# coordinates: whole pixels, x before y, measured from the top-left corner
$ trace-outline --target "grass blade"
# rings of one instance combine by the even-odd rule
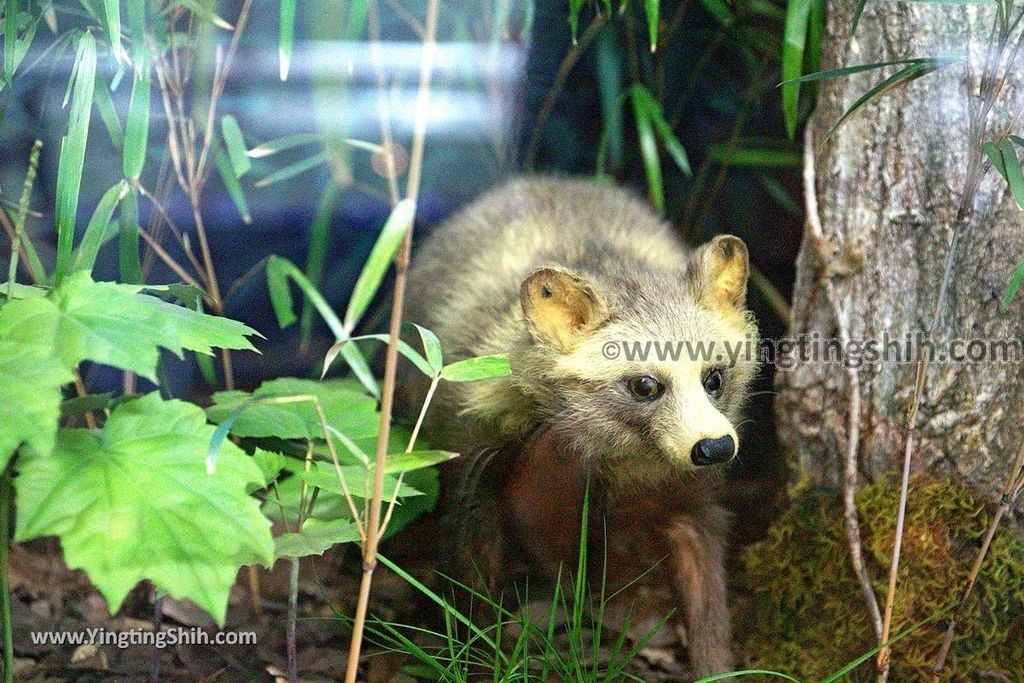
[[[58,236],[58,244],[55,275],[55,285],[70,272],[72,263],[76,218],[93,98],[97,58],[95,39],[87,32],[81,34],[78,45],[74,83],[72,88],[71,109],[67,134],[62,141],[58,169],[56,207],[56,217]]]
[[[264,187],[277,182],[288,179],[312,169],[327,161],[328,157],[328,152],[320,152],[310,157],[294,163],[254,183],[256,187]]]
[[[251,169],[251,162],[248,156],[242,132],[236,119],[231,115],[224,115],[221,120],[221,127],[226,149],[236,177],[240,179]]]
[[[130,187],[121,201],[119,228],[119,264],[120,280],[125,283],[132,284],[143,284],[143,276],[140,258],[139,237],[138,194],[134,188]]]
[[[86,270],[91,273],[99,251],[110,235],[111,219],[114,210],[127,191],[129,185],[124,181],[120,181],[105,192],[101,198],[91,218],[78,248],[74,266],[75,270]]]
[[[135,76],[126,124],[123,164],[123,171],[126,178],[136,180],[140,177],[144,166],[148,143],[151,82],[148,72],[143,72]]]
[[[280,64],[280,81],[287,80],[293,50],[296,7],[297,0],[280,0],[279,54]]]
[[[215,156],[215,162],[219,173],[223,183],[240,214],[245,224],[251,224],[252,220],[251,215],[242,186],[228,157],[223,150],[218,150]]]
[[[349,335],[365,312],[378,289],[402,241],[412,226],[416,209],[415,201],[406,198],[397,204],[388,218],[357,280],[347,308],[344,321],[345,337]]]
[[[811,0],[788,0],[782,48],[782,104],[786,130],[790,139],[794,138],[797,124],[800,84],[794,80],[802,74],[811,6]]]
[[[120,0],[103,0],[104,8],[103,16],[104,22],[104,28],[111,46],[114,57],[119,63],[122,59],[120,7]],[[128,0],[130,6],[133,0]]]

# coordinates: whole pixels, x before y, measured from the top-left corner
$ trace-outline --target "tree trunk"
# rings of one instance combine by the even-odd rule
[[[969,157],[968,98],[978,92],[978,80],[995,11],[994,6],[985,8],[915,3],[869,3],[854,38],[849,34],[856,0],[830,3],[821,69],[963,51],[971,45],[971,75],[965,62],[931,73],[872,102],[830,136],[826,134],[855,100],[899,66],[823,82],[811,126],[816,147],[813,182],[824,241],[813,239],[807,229],[798,259],[791,334],[837,337],[837,320],[825,291],[825,277],[830,277],[854,341],[926,331],[931,323],[954,230]],[[913,469],[961,475],[982,491],[998,492],[1024,433],[1024,364],[1018,363],[930,364],[920,410]],[[1019,296],[1005,314],[998,307],[1012,272],[1024,256],[1024,212],[1014,204],[1004,180],[990,169],[971,199],[935,341],[969,338],[1024,339],[1024,296]],[[840,365],[805,363],[778,376],[777,414],[781,437],[790,458],[815,483],[839,487],[842,483],[851,390],[846,370]],[[901,466],[916,372],[914,363],[882,363],[859,368],[860,414],[859,471],[862,479],[874,479]],[[1017,112],[1024,89],[1018,69],[1011,71],[999,102],[1004,111]],[[997,108],[991,118],[996,128],[1009,126],[1011,115]],[[1024,119],[1008,132],[1022,132]]]

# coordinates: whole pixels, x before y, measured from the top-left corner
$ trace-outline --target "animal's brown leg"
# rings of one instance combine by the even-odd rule
[[[726,598],[726,581],[724,563],[724,547],[727,531],[726,513],[720,509],[712,508],[704,514],[677,516],[666,530],[671,552],[673,581],[682,601],[682,615],[685,621],[690,659],[695,675],[701,677],[733,671],[734,663],[731,648],[731,630]]]

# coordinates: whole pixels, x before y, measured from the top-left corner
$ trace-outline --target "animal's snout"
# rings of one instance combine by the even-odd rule
[[[691,459],[694,464],[700,466],[722,463],[732,458],[735,452],[735,441],[729,434],[715,439],[702,439],[693,446],[691,453]]]

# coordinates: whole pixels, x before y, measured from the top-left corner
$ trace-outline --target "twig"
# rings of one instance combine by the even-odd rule
[[[366,539],[363,549],[363,570],[354,620],[345,679],[346,683],[355,683],[356,679],[373,573],[377,563],[376,554],[379,541],[383,488],[398,358],[398,344],[403,308],[407,273],[411,252],[413,225],[409,227],[395,262],[396,276],[381,401],[380,429],[377,444],[372,498],[369,512]],[[429,0],[426,17],[415,124],[405,196],[415,202],[418,197],[421,175],[429,105],[430,85],[436,48],[436,37],[439,0]]]
[[[969,574],[966,585],[962,591],[958,604],[951,618],[934,666],[934,673],[938,676],[943,670],[952,642],[957,624],[966,607],[986,556],[1001,520],[1014,504],[1020,492],[1022,471],[1024,467],[1024,439],[1022,439],[1002,490],[999,505],[991,521],[982,545],[979,550]]]
[[[882,643],[883,624],[878,601],[869,577],[863,555],[859,520],[855,497],[858,484],[858,462],[861,397],[859,369],[848,363],[846,369],[849,388],[849,403],[846,453],[843,481],[844,522],[852,565],[858,580],[878,643]],[[804,154],[804,172],[805,202],[808,227],[815,242],[820,245],[825,239],[820,219],[816,194],[816,172],[814,154],[814,133],[812,124],[808,124],[805,129]],[[848,316],[841,305],[831,277],[823,271],[822,278],[827,298],[832,309],[843,346],[849,349],[851,336]]]

